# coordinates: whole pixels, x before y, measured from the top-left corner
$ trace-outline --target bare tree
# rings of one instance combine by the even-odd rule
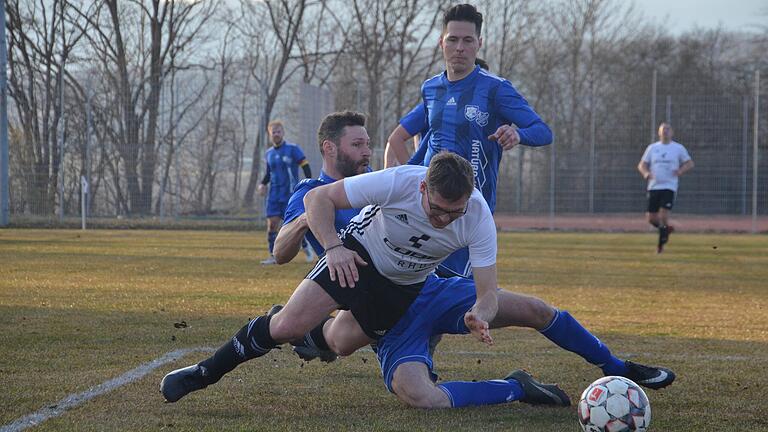
[[[63,97],[65,82],[64,68],[68,58],[83,35],[84,30],[66,26],[70,6],[63,0],[28,2],[9,0],[6,4],[8,35],[9,40],[8,57],[10,70],[9,85],[9,94],[16,109],[22,137],[20,159],[28,176],[26,180],[26,193],[32,214],[50,215],[55,205],[56,189],[60,172],[62,152],[61,144],[65,126],[63,120],[65,111]]]
[[[268,123],[281,89],[297,70],[297,66],[289,64],[294,53],[307,7],[307,0],[283,0],[267,1],[263,3],[241,0],[242,15],[244,19],[239,28],[243,35],[249,42],[252,52],[249,57],[249,65],[252,77],[258,85],[259,98],[263,98],[261,113],[257,126],[256,144],[252,154],[252,168],[243,201],[246,208],[252,208],[255,190],[259,180],[260,157],[266,136],[266,127]],[[264,21],[269,22],[271,32],[264,32]]]
[[[217,87],[213,99],[212,110],[214,115],[207,123],[207,129],[203,142],[203,151],[198,160],[200,169],[197,177],[196,194],[196,201],[199,207],[198,211],[202,213],[211,213],[213,203],[216,177],[218,173],[219,155],[222,145],[221,132],[224,121],[223,117],[225,97],[227,88],[231,81],[231,71],[233,60],[228,52],[228,48],[232,34],[233,26],[231,22],[226,29],[223,39],[220,53],[215,65],[218,70]]]
[[[127,190],[127,203],[123,206],[125,211],[132,214],[149,214],[151,209],[158,157],[159,104],[164,78],[169,71],[172,56],[195,44],[201,43],[198,37],[219,3],[214,1],[184,3],[155,0],[122,2],[115,0],[103,0],[104,14],[87,20],[96,31],[89,35],[92,50],[96,53],[106,79],[114,90],[115,104],[118,108],[119,114],[112,126],[116,129],[117,149],[122,165],[123,177]],[[114,187],[121,189],[119,181]]]

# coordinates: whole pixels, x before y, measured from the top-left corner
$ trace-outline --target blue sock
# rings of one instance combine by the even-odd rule
[[[277,236],[278,232],[270,232],[272,231],[268,232],[268,243],[269,253],[272,254],[273,252],[275,240]]]
[[[575,353],[579,355],[587,361],[600,367],[605,375],[624,375],[628,372],[624,362],[612,355],[609,349],[596,337],[587,330],[574,318],[566,311],[558,311],[550,324],[544,329],[539,332],[562,348]]]
[[[485,405],[498,404],[518,400],[523,397],[524,393],[522,388],[518,381],[514,379],[507,380],[493,380],[477,382],[468,382],[464,381],[446,382],[438,385],[448,396],[454,408],[477,405]]]

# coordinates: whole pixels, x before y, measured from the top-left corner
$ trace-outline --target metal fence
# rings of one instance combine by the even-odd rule
[[[706,88],[681,89],[661,74],[648,72],[647,90],[619,109],[608,103],[588,109],[579,133],[568,130],[557,112],[538,111],[555,129],[555,144],[542,148],[519,147],[506,153],[502,161],[497,194],[497,214],[500,218],[511,216],[533,216],[530,228],[539,228],[542,215],[551,221],[545,227],[566,228],[552,223],[553,218],[573,215],[606,217],[632,215],[641,221],[645,206],[645,185],[636,168],[645,147],[655,139],[655,130],[661,120],[671,122],[675,131],[675,140],[685,144],[697,166],[682,178],[674,214],[760,219],[768,214],[768,109],[759,110],[760,96],[759,75],[741,92],[713,94]],[[90,218],[110,219],[131,217],[124,207],[134,179],[118,164],[111,164],[108,155],[88,156],[82,148],[68,147],[62,159],[59,177],[39,176],[17,169],[10,177],[10,207],[12,224],[78,221],[83,212]],[[226,154],[215,161],[216,181],[203,188],[201,184],[203,166],[200,162],[206,146],[204,141],[188,143],[167,161],[159,154],[158,170],[167,162],[166,174],[154,176],[149,214],[142,217],[160,221],[177,221],[184,218],[237,219],[258,223],[262,221],[263,200],[257,198],[255,209],[248,213],[240,211],[243,185],[248,179],[249,163],[233,163]],[[326,92],[299,86],[285,108],[289,122],[287,138],[300,141],[312,164],[314,173],[319,173],[321,161],[315,140],[315,130],[322,116],[332,110],[332,96]],[[379,157],[374,157],[374,168],[381,168],[383,145],[375,143]],[[239,137],[224,135],[222,148],[228,148]],[[95,176],[95,164],[105,164]],[[88,183],[88,193],[84,195],[83,183]],[[90,167],[84,162],[91,157]],[[591,228],[602,229],[597,223]]]

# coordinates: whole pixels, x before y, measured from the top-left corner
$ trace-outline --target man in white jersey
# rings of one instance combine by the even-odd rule
[[[350,353],[379,339],[399,321],[422,290],[439,290],[442,285],[449,286],[451,279],[428,277],[442,260],[456,250],[468,246],[474,274],[475,298],[473,306],[463,314],[463,325],[480,341],[493,345],[488,326],[498,312],[496,261],[496,231],[492,215],[482,194],[474,188],[474,172],[468,161],[458,155],[446,152],[434,157],[429,166],[404,166],[351,177],[313,189],[304,198],[309,227],[326,252],[297,288],[282,310],[273,315],[267,314],[253,319],[207,359],[197,364],[168,373],[161,382],[161,391],[168,402],[175,402],[189,393],[214,383],[241,363],[262,356],[278,345],[302,337],[311,330],[318,329],[331,349],[342,355],[348,354],[336,347],[341,346]],[[528,374],[518,370],[504,379],[485,382],[488,388],[501,388],[501,401],[521,400],[525,402],[565,405],[569,397],[556,386],[538,383]],[[364,208],[350,223],[340,238],[333,225],[337,208]],[[324,326],[330,312],[338,309],[349,310]],[[541,399],[542,392],[558,396]],[[446,395],[444,405],[450,406]]]
[[[661,123],[658,130],[659,140],[647,147],[638,165],[638,169],[644,179],[648,181],[647,189],[648,203],[646,216],[649,223],[658,228],[659,236],[656,252],[661,253],[670,235],[675,229],[668,224],[669,214],[673,207],[680,177],[694,167],[694,163],[683,145],[672,140],[673,132],[672,127],[667,123]]]

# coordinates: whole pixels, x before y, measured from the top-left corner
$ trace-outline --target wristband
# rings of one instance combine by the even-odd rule
[[[336,248],[344,246],[343,245],[343,243],[340,243],[325,249],[326,254],[331,250]]]

